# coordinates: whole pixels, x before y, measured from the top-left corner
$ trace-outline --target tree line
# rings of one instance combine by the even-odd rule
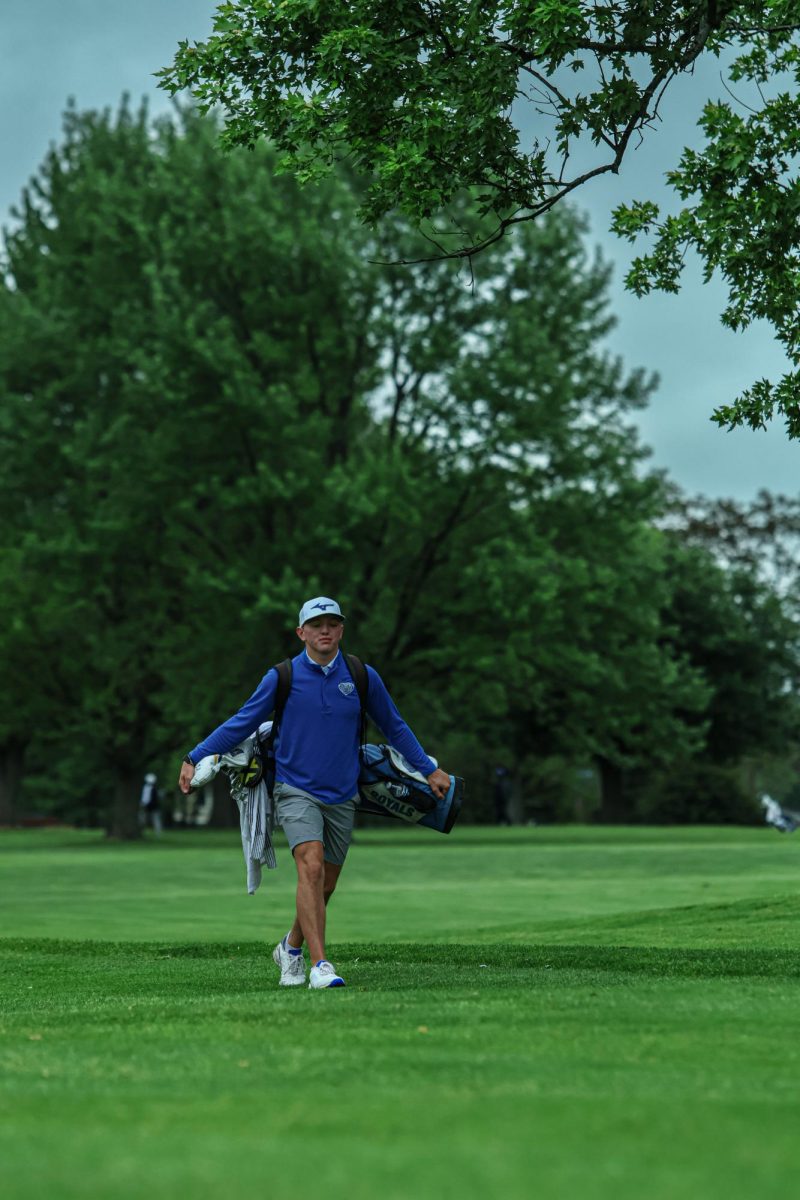
[[[379,668],[429,753],[467,779],[473,819],[488,817],[493,765],[512,771],[519,815],[549,818],[748,820],[756,769],[787,769],[795,750],[799,642],[792,595],[745,555],[725,558],[725,514],[716,540],[662,476],[649,470],[633,421],[657,381],[607,353],[609,267],[587,250],[581,217],[565,207],[486,250],[472,273],[456,261],[380,268],[418,234],[397,216],[372,233],[357,220],[363,185],[343,169],[307,188],[282,172],[269,145],[222,153],[216,124],[188,107],[156,122],[124,102],[117,113],[66,112],[62,142],[51,148],[5,233],[0,301],[0,538],[0,658],[0,823],[31,807],[72,820],[99,821],[115,836],[135,836],[140,779],[148,768],[171,780],[184,752],[241,703],[268,667],[294,649],[295,609],[309,593],[335,594],[348,616],[347,646]]]

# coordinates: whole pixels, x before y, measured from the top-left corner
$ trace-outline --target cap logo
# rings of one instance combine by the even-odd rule
[[[333,603],[327,603],[323,604],[319,603],[314,603],[312,607],[323,611],[329,608],[334,607]]]
[[[343,695],[348,696],[352,694],[355,689],[355,686],[353,682],[348,681],[346,682],[341,682],[338,686],[339,690]]]

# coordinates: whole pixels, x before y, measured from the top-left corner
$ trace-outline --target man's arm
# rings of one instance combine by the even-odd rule
[[[207,755],[225,753],[239,744],[263,723],[274,710],[278,676],[275,668],[270,668],[255,691],[236,713],[212,732],[207,738],[192,749],[182,763],[178,784],[184,794],[188,793],[195,770],[195,764]]]
[[[396,748],[409,762],[413,767],[425,776],[429,785],[436,796],[441,799],[446,795],[450,785],[450,776],[435,765],[425,752],[414,734],[401,715],[377,672],[372,667],[367,666],[368,681],[367,710],[369,716],[382,732],[392,746]]]

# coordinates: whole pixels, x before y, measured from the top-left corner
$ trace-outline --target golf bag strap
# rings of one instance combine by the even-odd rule
[[[368,679],[366,668],[361,660],[356,655],[344,654],[346,664],[356,687],[360,705],[360,722],[359,745],[364,746],[366,742]]]
[[[287,658],[276,664],[275,669],[278,675],[278,679],[273,716],[273,724],[267,742],[268,748],[271,749],[276,739],[284,709],[290,692],[292,679],[292,664],[291,659]]]
[[[287,699],[290,693],[292,678],[292,660],[288,658],[274,665],[278,678],[273,717],[273,724],[267,745],[272,746],[276,738]],[[365,665],[356,655],[347,654],[343,657],[355,685],[359,700],[361,713],[360,724],[359,744],[364,745],[366,741],[367,699],[369,682]]]

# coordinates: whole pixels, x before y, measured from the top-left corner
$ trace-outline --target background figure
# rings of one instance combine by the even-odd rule
[[[509,814],[509,805],[511,794],[511,781],[509,769],[501,764],[494,768],[494,788],[493,793],[495,817],[495,823],[499,825],[511,825]]]
[[[157,785],[157,778],[155,774],[149,772],[144,778],[140,802],[139,816],[141,825],[146,826],[149,820],[152,824],[156,836],[160,836],[162,829],[162,822],[159,791]]]

